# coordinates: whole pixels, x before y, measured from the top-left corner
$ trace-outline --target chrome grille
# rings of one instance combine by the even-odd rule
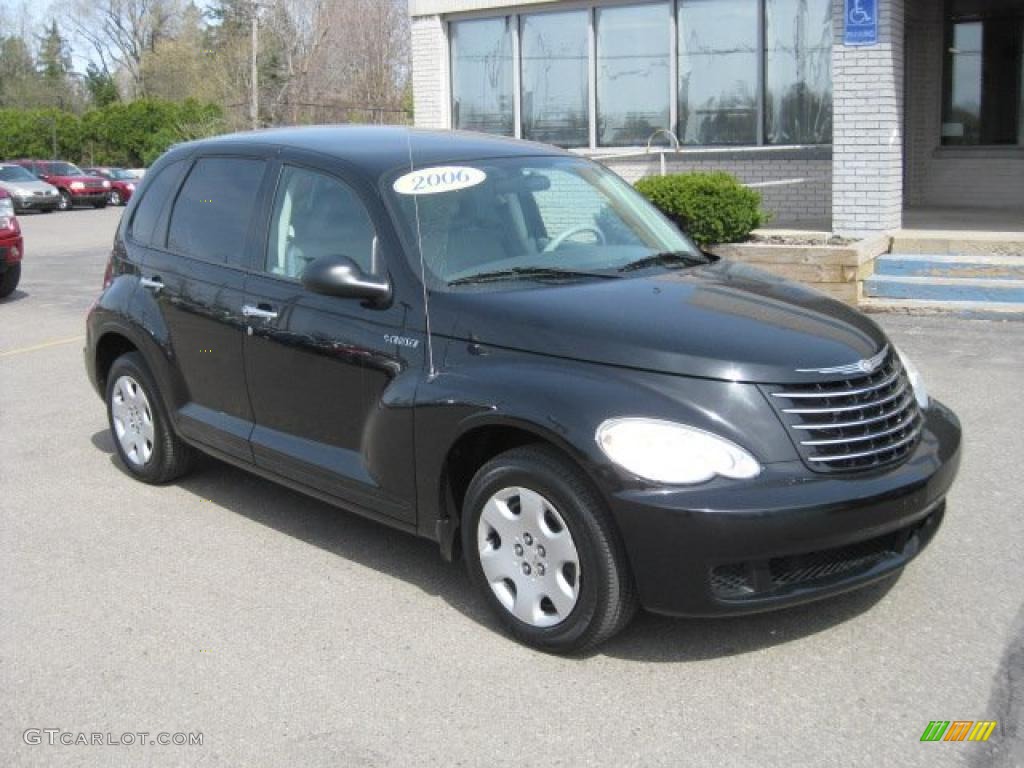
[[[811,469],[821,472],[844,472],[871,469],[899,461],[911,452],[919,439],[923,420],[907,376],[897,355],[891,351],[875,372],[851,378],[816,383],[763,386],[764,391],[786,425],[803,460]]]

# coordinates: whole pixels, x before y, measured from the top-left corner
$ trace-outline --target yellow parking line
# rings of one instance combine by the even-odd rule
[[[78,336],[53,340],[35,345],[11,350],[6,350],[0,351],[0,358],[36,351],[71,343],[82,341],[85,339],[84,334]]]

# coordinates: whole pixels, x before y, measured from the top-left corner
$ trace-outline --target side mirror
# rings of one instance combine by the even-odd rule
[[[326,256],[315,259],[303,271],[300,279],[304,287],[316,293],[344,298],[357,298],[376,304],[383,304],[391,299],[391,283],[386,279],[377,278],[366,275],[351,258],[344,256]]]

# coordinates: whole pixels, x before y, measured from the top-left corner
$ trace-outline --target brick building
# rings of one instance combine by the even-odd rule
[[[1024,212],[1024,0],[410,0],[416,125],[493,132],[552,143],[601,159],[629,179],[660,171],[661,155],[644,153],[647,146],[680,145],[666,156],[669,170],[721,168],[760,188],[778,224],[824,227],[849,235],[901,228],[906,210],[922,207]]]

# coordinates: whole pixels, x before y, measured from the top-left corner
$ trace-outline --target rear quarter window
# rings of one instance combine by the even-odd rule
[[[146,185],[142,192],[142,197],[135,209],[129,232],[130,239],[139,244],[152,247],[164,247],[162,233],[156,231],[156,227],[176,186],[183,168],[183,160],[170,163],[160,170]]]

